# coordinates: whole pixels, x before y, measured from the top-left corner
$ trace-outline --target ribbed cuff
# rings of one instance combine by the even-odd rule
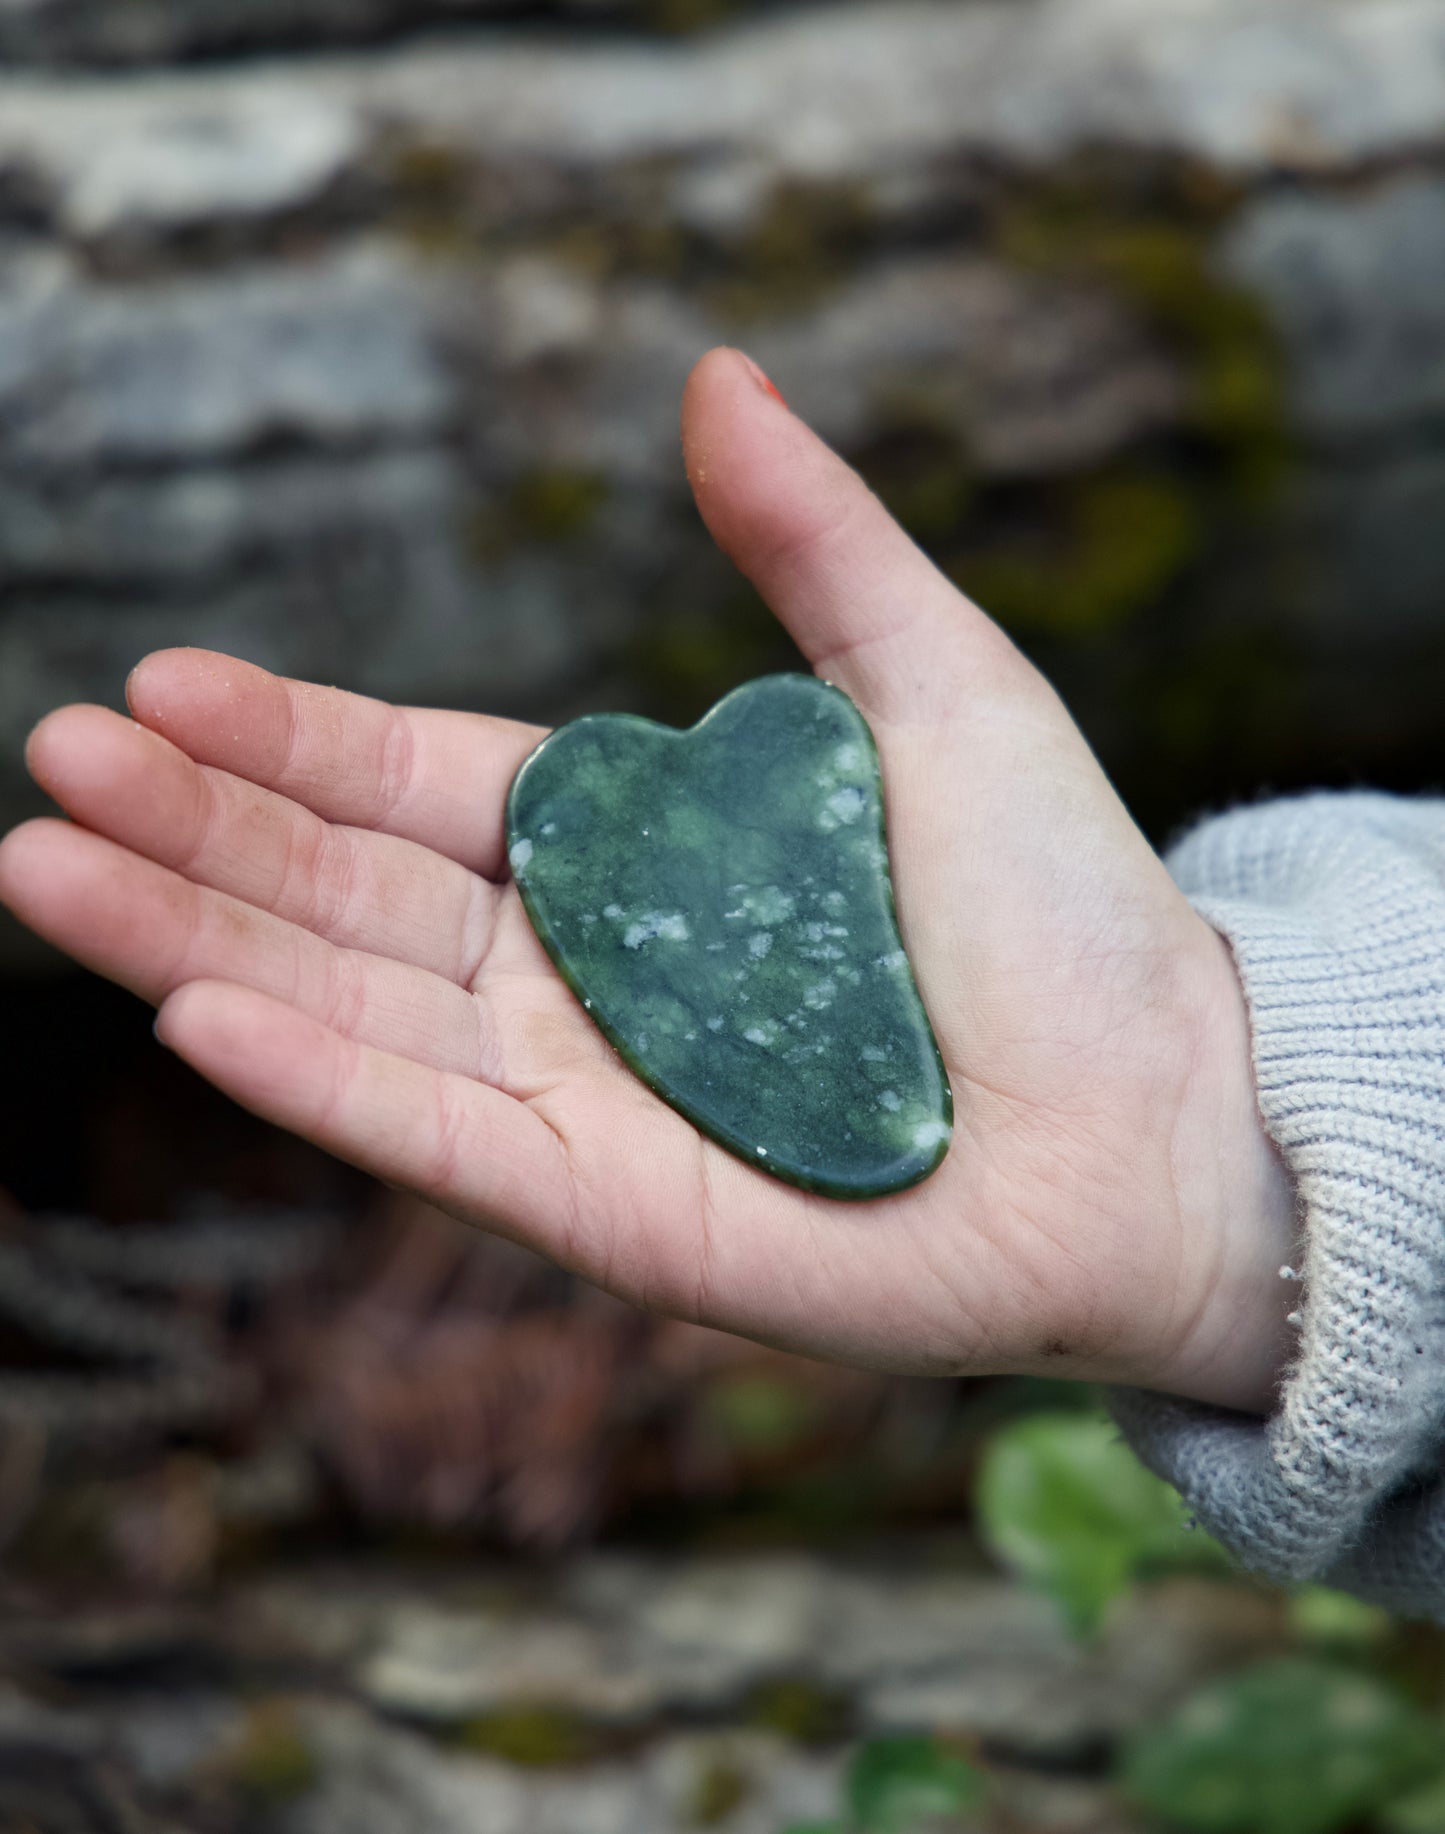
[[[1282,1583],[1312,1579],[1342,1586],[1408,1614],[1445,1617],[1445,924],[1445,802],[1352,794],[1311,796],[1234,812],[1199,826],[1168,857],[1174,879],[1231,946],[1248,1002],[1260,1112],[1294,1179],[1303,1218],[1298,1346],[1273,1415],[1265,1421],[1141,1390],[1116,1390],[1110,1397],[1115,1416],[1141,1459],[1180,1489],[1200,1521],[1247,1565]]]

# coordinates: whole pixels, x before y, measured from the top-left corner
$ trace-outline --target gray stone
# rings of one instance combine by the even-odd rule
[[[58,189],[73,222],[109,226],[150,209],[137,180],[170,147],[200,150],[196,174],[213,173],[219,205],[253,213],[269,195],[288,208],[306,186],[333,178],[359,122],[445,134],[487,156],[593,166],[665,155],[718,160],[720,148],[744,151],[778,173],[876,177],[956,149],[1051,161],[1100,143],[1180,154],[1252,172],[1287,163],[1340,167],[1439,139],[1445,112],[1441,0],[977,0],[965,7],[939,0],[856,0],[817,12],[768,14],[739,30],[680,42],[615,39],[604,48],[512,32],[417,45],[380,59],[338,58],[293,76],[274,64],[231,73],[148,77],[127,92],[97,81],[13,79],[0,83],[0,165],[32,165]],[[103,124],[122,151],[113,180],[101,173],[101,152],[65,130]],[[160,189],[189,218],[196,189],[188,178],[166,171]],[[48,1],[11,2],[7,15],[39,19]],[[291,123],[271,147],[259,122]],[[77,0],[48,0],[54,13]]]
[[[1291,392],[1301,427],[1316,440],[1357,447],[1362,440],[1404,440],[1445,423],[1445,178],[1408,175],[1347,195],[1296,193],[1266,196],[1246,209],[1226,240],[1222,255],[1226,270],[1265,300],[1276,318],[1290,357]]]
[[[515,1703],[537,1701],[603,1720],[647,1717],[664,1705],[666,1690],[659,1679],[623,1659],[604,1628],[562,1615],[532,1614],[520,1621],[508,1613],[459,1612],[455,1607],[410,1604],[379,1624],[375,1644],[356,1677],[364,1696],[384,1710],[415,1719],[455,1722]]]
[[[326,263],[135,288],[92,289],[47,267],[25,276],[0,299],[0,460],[27,473],[185,463],[289,441],[329,445],[419,438],[439,432],[452,411],[442,368],[427,339],[422,287],[381,249],[362,249]]]

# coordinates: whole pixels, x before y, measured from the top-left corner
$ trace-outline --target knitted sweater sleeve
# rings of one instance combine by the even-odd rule
[[[1248,1002],[1260,1112],[1293,1177],[1302,1219],[1297,1347],[1271,1416],[1263,1420],[1139,1390],[1113,1391],[1112,1410],[1140,1458],[1181,1490],[1200,1521],[1248,1566],[1284,1584],[1312,1580],[1345,1588],[1398,1612],[1445,1621],[1445,800],[1321,793],[1236,811],[1195,828],[1167,857],[1174,879],[1230,945]]]

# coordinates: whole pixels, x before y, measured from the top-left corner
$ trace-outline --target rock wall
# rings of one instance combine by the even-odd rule
[[[1445,635],[1445,0],[879,0],[775,11],[686,39],[473,21],[442,36],[187,67],[0,73],[0,820],[32,806],[18,763],[23,731],[47,706],[76,695],[115,701],[126,669],[148,646],[194,641],[379,693],[554,715],[605,702],[681,718],[787,650],[708,545],[687,500],[677,451],[676,400],[688,366],[713,341],[745,343],[821,431],[854,458],[923,543],[1053,670],[1112,768],[1156,827],[1203,798],[1343,769],[1391,781],[1443,774],[1437,692]],[[0,6],[0,54],[115,57],[94,34],[150,19],[131,49],[204,50],[221,0],[85,8],[78,0]],[[272,36],[378,29],[387,9],[315,0]]]

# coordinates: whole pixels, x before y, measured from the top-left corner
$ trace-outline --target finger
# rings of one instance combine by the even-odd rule
[[[200,763],[218,766],[297,801],[328,821],[382,831],[420,843],[494,880],[506,876],[503,817],[505,793],[520,763],[543,735],[543,730],[517,722],[455,712],[401,708],[341,690],[288,680],[236,659],[203,650],[177,649],[153,653],[136,666],[127,685],[128,704],[139,721],[168,738]]]
[[[724,347],[711,352],[692,370],[683,399],[683,443],[688,472],[701,513],[717,542],[759,590],[818,672],[844,688],[866,710],[885,720],[926,721],[955,714],[961,695],[997,688],[1010,690],[1035,674],[998,627],[959,593],[915,546],[857,474],[786,408],[748,357]]]
[[[71,705],[49,716],[33,731],[26,758],[35,780],[82,825],[196,882],[231,895],[343,946],[404,961],[467,985],[475,977],[495,932],[498,889],[490,882],[417,843],[327,822],[297,803],[220,769],[201,765],[158,733],[103,708]]]
[[[192,978],[220,978],[241,983],[296,1006],[320,1022],[380,1049],[406,1054],[448,1071],[496,1079],[503,1073],[496,1033],[485,1004],[452,983],[408,965],[339,948],[266,912],[192,882],[105,839],[59,821],[44,819],[22,825],[0,842],[0,899],[25,923],[72,957],[155,1005]]]
[[[550,1253],[560,1249],[559,1232],[571,1208],[562,1149],[554,1132],[528,1107],[488,1085],[438,1071],[340,1034],[286,1004],[234,985],[200,980],[170,995],[157,1019],[161,1040],[241,1105],[385,1180],[410,1188],[448,1208],[493,1225]]]

